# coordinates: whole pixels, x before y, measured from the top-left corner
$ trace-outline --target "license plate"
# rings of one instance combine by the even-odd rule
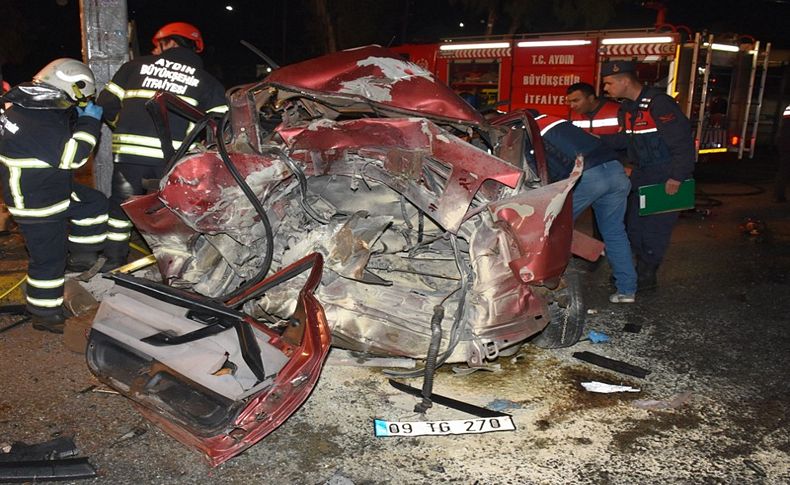
[[[407,436],[442,435],[477,434],[504,431],[515,431],[516,429],[511,416],[500,416],[498,417],[478,418],[463,420],[433,421],[417,421],[411,422],[389,421],[374,419],[374,431],[376,437]]]

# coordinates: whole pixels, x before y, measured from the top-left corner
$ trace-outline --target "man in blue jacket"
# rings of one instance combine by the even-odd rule
[[[679,189],[681,182],[692,176],[695,160],[695,148],[689,121],[672,98],[657,88],[644,87],[636,76],[636,66],[634,62],[616,61],[603,64],[601,71],[605,90],[611,97],[623,99],[619,114],[620,132],[614,135],[603,135],[602,139],[616,149],[627,149],[634,168],[631,177],[632,191],[629,197],[627,216],[628,235],[637,260],[637,268],[640,290],[648,290],[657,287],[656,273],[669,246],[672,230],[679,217],[678,211],[646,216],[638,216],[639,203],[638,188],[645,185],[664,184],[667,195],[674,195]]]
[[[573,216],[575,220],[586,208],[591,206],[605,245],[606,256],[612,269],[617,291],[608,298],[613,303],[634,303],[637,286],[637,276],[633,264],[631,250],[624,224],[627,198],[631,185],[622,165],[617,159],[617,154],[599,139],[564,119],[547,115],[538,115],[534,118],[539,127],[545,150],[551,182],[569,177],[578,155],[582,157],[584,162],[583,173],[573,191]]]

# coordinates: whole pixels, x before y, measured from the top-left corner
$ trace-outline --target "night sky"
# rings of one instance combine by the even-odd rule
[[[137,27],[139,51],[146,52],[151,48],[150,39],[159,26],[171,21],[192,22],[202,30],[207,46],[203,56],[209,69],[228,86],[255,81],[255,65],[262,62],[238,42],[243,39],[253,43],[280,64],[286,64],[321,54],[321,44],[309,0],[128,0],[129,18]],[[444,37],[475,36],[484,33],[485,14],[465,11],[458,1],[444,0],[329,0],[330,7],[335,9],[340,47],[345,48],[372,43],[432,42]],[[79,0],[1,0],[0,17],[3,28],[19,34],[25,42],[15,52],[17,58],[3,65],[3,77],[13,84],[27,80],[42,66],[56,57],[81,57]],[[772,41],[775,48],[790,48],[790,36],[786,25],[790,16],[790,0],[667,0],[667,23],[687,25],[692,31],[707,29],[715,33],[734,32],[751,35],[762,41]],[[532,10],[527,15],[519,32],[542,32],[604,27],[609,28],[652,27],[656,17],[655,10],[643,8],[638,1],[616,0],[616,13],[605,20],[605,25],[584,25],[585,19],[565,20],[549,13],[554,2],[547,0],[524,0],[531,2]],[[507,32],[507,19],[502,17],[496,26],[496,33]],[[0,40],[10,45],[14,36],[0,34]],[[570,2],[595,4],[595,0],[559,0]],[[226,10],[225,5],[233,5],[233,11]]]

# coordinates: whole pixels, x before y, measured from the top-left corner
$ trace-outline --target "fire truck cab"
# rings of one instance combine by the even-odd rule
[[[600,69],[603,62],[628,59],[638,62],[638,75],[644,84],[662,87],[677,100],[692,123],[699,154],[734,152],[741,158],[746,154],[753,156],[770,49],[770,43],[763,50],[757,40],[737,36],[720,39],[711,34],[680,32],[671,27],[668,31],[638,29],[516,35],[512,37],[447,39],[435,44],[411,44],[394,47],[395,51],[433,73],[476,108],[483,110],[496,108],[501,111],[529,108],[557,116],[570,117],[565,98],[567,86],[577,82],[591,83],[601,95]]]

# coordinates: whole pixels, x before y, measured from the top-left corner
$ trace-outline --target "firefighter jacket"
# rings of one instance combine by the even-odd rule
[[[91,151],[95,145],[100,131],[100,121],[88,116],[77,117],[76,109],[30,109],[13,105],[0,115],[0,176],[2,180],[5,203],[17,222],[29,222],[62,219],[69,207],[72,190],[72,170],[85,164]]]
[[[681,181],[690,177],[694,168],[695,158],[695,149],[689,120],[682,112],[676,102],[669,96],[656,88],[643,88],[637,100],[626,100],[621,103],[619,114],[620,132],[615,135],[601,136],[616,149],[628,149],[630,159],[634,162],[636,170],[633,176],[637,177],[639,172],[646,175],[645,180],[636,180],[635,186],[647,183],[661,183],[670,178]]]
[[[104,119],[113,127],[112,148],[117,163],[129,163],[147,165],[162,164],[164,156],[153,120],[145,108],[145,103],[159,91],[169,92],[191,105],[205,112],[226,112],[227,108],[222,85],[210,74],[204,70],[201,58],[189,48],[173,47],[157,56],[144,56],[125,63],[120,68],[98,97],[97,102],[104,110]],[[170,115],[169,120],[173,145],[176,150],[188,131],[189,122],[180,116]]]
[[[790,104],[784,110],[780,128],[778,131],[777,142],[777,147],[782,154],[790,154]]]
[[[573,169],[577,156],[582,156],[584,161],[584,171],[612,160],[617,160],[617,153],[599,139],[564,119],[548,115],[537,115],[535,120],[540,130],[540,134],[544,144],[550,181],[554,182],[568,177]]]
[[[594,110],[587,113],[581,114],[571,111],[570,119],[572,123],[590,133],[598,135],[605,135],[616,134],[620,129],[618,119],[618,113],[620,105],[616,101],[606,98],[600,98],[597,106]]]

